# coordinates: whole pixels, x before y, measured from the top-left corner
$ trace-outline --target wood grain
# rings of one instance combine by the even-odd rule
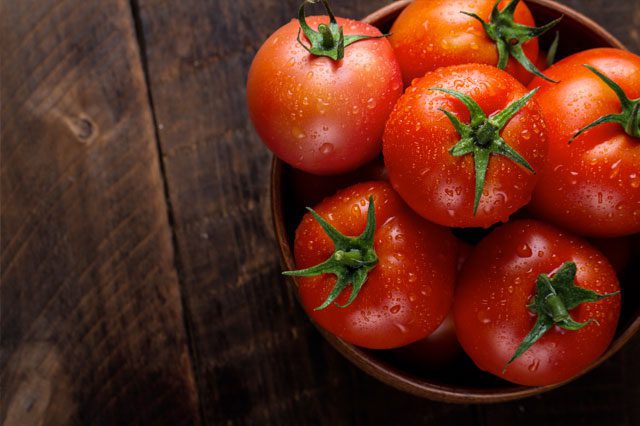
[[[0,421],[3,425],[124,424],[191,424],[198,419],[197,400],[187,346],[165,200],[152,121],[129,4],[122,0],[60,1],[24,0],[0,2],[0,52],[2,57],[1,234],[1,309],[2,349],[0,359],[2,402]]]
[[[378,425],[405,424],[507,425],[518,424],[640,424],[639,339],[635,339],[613,359],[574,383],[534,399],[485,407],[441,404],[406,395],[380,383],[348,364],[314,329],[281,278],[268,201],[269,152],[262,146],[247,117],[244,88],[252,55],[271,32],[291,18],[299,6],[299,0],[130,0],[0,0],[1,110],[1,278],[0,423],[5,425],[64,424]],[[639,1],[565,0],[567,4],[594,18],[639,53],[640,5]],[[384,0],[333,0],[335,14],[358,18],[389,2]]]

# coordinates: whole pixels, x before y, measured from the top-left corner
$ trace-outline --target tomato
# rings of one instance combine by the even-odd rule
[[[468,64],[439,69],[416,81],[398,101],[386,125],[383,140],[383,153],[390,180],[393,186],[410,206],[421,215],[438,224],[455,227],[487,227],[499,221],[506,221],[509,216],[528,202],[537,180],[537,175],[532,172],[541,169],[546,155],[545,127],[537,102],[529,99],[531,95],[519,82],[505,72],[487,65]],[[467,135],[463,138],[450,120],[470,121],[469,108],[458,99],[461,93],[470,97],[467,102],[477,103],[479,107],[471,117],[472,125],[460,130]],[[459,94],[455,96],[431,88],[453,89]],[[446,111],[454,115],[447,118]],[[483,163],[486,177],[481,171]]]
[[[314,174],[336,174],[351,171],[373,159],[379,154],[384,124],[395,102],[402,93],[402,86],[400,70],[389,42],[384,38],[371,38],[354,42],[344,48],[344,57],[335,61],[332,57],[311,55],[302,44],[309,47],[309,39],[301,33],[301,43],[297,39],[301,24],[294,19],[269,37],[256,54],[250,69],[247,84],[247,101],[251,119],[261,139],[274,154],[292,166]],[[378,29],[362,22],[336,17],[336,26],[342,27],[345,40],[353,35],[382,36]],[[328,16],[311,16],[305,20],[311,28],[331,23]]]
[[[451,310],[445,319],[435,331],[427,337],[411,344],[397,349],[394,353],[395,357],[400,361],[420,370],[437,370],[443,366],[447,366],[458,360],[462,353],[462,349],[457,339],[454,321],[452,311]],[[457,265],[458,272],[466,260],[471,253],[474,247],[469,244],[460,241]]]
[[[463,267],[457,283],[453,313],[459,341],[466,352],[479,368],[515,383],[526,385],[546,385],[560,383],[582,372],[606,350],[614,335],[620,312],[619,286],[615,271],[603,255],[584,241],[541,222],[530,220],[519,220],[501,226],[479,243]],[[531,330],[543,330],[542,336],[507,365],[530,336]],[[583,302],[575,307],[566,296],[570,290],[572,299]],[[600,301],[585,301],[586,296]],[[554,318],[544,312],[554,312]],[[557,293],[554,297],[549,286]]]
[[[532,14],[524,3],[518,3],[510,18],[504,11],[507,1],[501,1],[499,8],[503,13],[498,20],[502,22],[495,32],[504,34],[504,39],[498,42],[491,38],[479,20],[460,12],[474,13],[486,22],[491,22],[492,9],[496,3],[494,0],[421,0],[409,4],[398,17],[391,28],[389,39],[399,61],[405,85],[409,85],[412,80],[440,67],[471,63],[480,63],[495,66],[499,65],[499,51],[496,43],[503,43],[506,51],[519,49],[521,61],[527,61],[529,70],[515,60],[513,54],[509,54],[505,70],[524,84],[530,83],[535,67],[530,61],[535,61],[538,55],[538,38],[529,39],[520,33],[511,32],[511,28],[517,24],[533,27],[535,23]],[[513,43],[519,37],[525,43]]]
[[[619,123],[607,123],[594,127],[578,136],[569,144],[570,140],[577,131],[605,115],[620,113],[621,103],[616,94],[605,82],[582,64],[589,64],[617,83],[629,98],[640,98],[640,57],[625,51],[607,48],[584,51],[561,60],[546,71],[548,76],[561,81],[558,85],[548,84],[539,78],[532,81],[530,87],[542,86],[535,97],[541,106],[544,118],[548,126],[549,146],[549,156],[533,196],[531,208],[536,215],[581,235],[607,237],[620,236],[640,232],[640,138],[627,134]]]
[[[305,310],[316,323],[325,329],[352,344],[373,349],[388,349],[406,345],[425,337],[434,331],[445,318],[451,305],[457,258],[457,241],[448,230],[427,222],[409,209],[386,182],[365,182],[347,188],[321,202],[315,209],[319,216],[346,236],[362,235],[356,240],[341,241],[345,237],[329,237],[316,218],[309,213],[305,215],[296,231],[294,246],[294,254],[297,268],[306,269],[323,263],[329,268],[315,267],[311,275],[328,270],[341,272],[340,280],[335,272],[309,276],[302,271],[284,273],[296,276],[300,300]],[[373,200],[375,219],[369,218],[370,196]],[[369,243],[364,242],[363,231],[371,237]],[[348,258],[351,263],[340,263]]]

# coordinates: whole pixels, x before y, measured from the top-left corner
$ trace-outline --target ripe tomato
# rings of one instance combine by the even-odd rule
[[[453,312],[459,340],[466,352],[479,368],[515,383],[527,385],[546,385],[562,382],[582,372],[604,352],[614,336],[620,310],[620,296],[610,294],[619,291],[619,284],[614,270],[604,256],[585,242],[541,222],[529,220],[519,220],[503,225],[479,243],[463,267],[457,283]],[[549,320],[548,331],[510,364],[506,365],[524,340],[539,322]],[[590,297],[595,294],[585,290],[591,290],[606,297],[598,301],[573,305],[566,296],[569,289],[575,301],[588,293]],[[547,311],[567,321],[554,323],[553,319],[529,308],[529,303],[542,303]],[[550,284],[558,295],[541,295],[541,299],[533,297],[544,283]],[[594,320],[576,330],[561,328],[589,321]],[[561,283],[562,279],[569,279],[569,283],[583,289],[570,288]],[[568,310],[569,318],[558,315],[562,306]],[[574,280],[570,266],[572,261],[577,271]],[[582,293],[576,299],[576,291]]]
[[[416,81],[399,100],[386,125],[383,140],[384,161],[393,186],[412,208],[426,218],[441,225],[457,227],[487,227],[499,221],[506,221],[510,215],[528,202],[538,177],[523,166],[527,164],[535,171],[542,167],[546,154],[545,127],[536,101],[526,101],[528,94],[523,86],[507,73],[491,66],[478,64],[468,64],[439,69]],[[472,117],[472,127],[463,131],[468,136],[462,137],[450,120],[456,116],[464,123],[470,122],[470,114],[467,106],[448,93],[431,90],[435,87],[452,89],[467,95],[482,109]],[[481,167],[484,159],[486,178],[478,171],[478,162]],[[456,151],[465,140],[468,147],[461,152]],[[514,110],[517,103],[522,107],[513,117]],[[454,117],[448,119],[444,111],[452,112]],[[474,116],[489,114],[489,119]]]
[[[427,337],[411,344],[397,349],[394,353],[395,357],[401,362],[408,364],[414,368],[421,370],[425,370],[436,371],[442,367],[449,365],[456,361],[462,353],[462,349],[457,338],[452,310],[445,319],[436,330]],[[473,249],[471,245],[460,241],[457,266],[459,272]]]
[[[296,275],[301,303],[312,319],[323,328],[352,344],[373,349],[385,349],[399,347],[424,338],[436,329],[446,316],[451,305],[457,257],[457,241],[449,231],[425,221],[409,209],[386,182],[366,182],[349,187],[326,199],[315,208],[316,213],[344,235],[351,236],[372,232],[370,242],[365,244],[363,236],[340,243],[342,237],[337,237],[338,243],[334,243],[320,224],[311,214],[306,214],[296,231],[294,252],[297,268],[309,268],[327,261],[350,279],[337,281],[335,272],[305,277],[300,271],[286,274]],[[375,216],[374,225],[368,215],[370,202],[368,197],[373,197]],[[336,292],[336,286],[341,283],[350,285]],[[335,265],[349,256],[351,263]],[[338,295],[332,304],[329,298]],[[360,282],[362,272],[366,281]]]
[[[561,83],[553,85],[536,78],[529,87],[542,86],[535,97],[540,104],[548,127],[549,143],[549,156],[533,196],[531,207],[536,215],[582,235],[609,237],[640,232],[640,138],[629,135],[619,123],[602,124],[583,133],[569,144],[572,137],[577,131],[605,115],[620,113],[622,104],[613,90],[583,64],[589,64],[615,81],[630,98],[640,98],[640,57],[628,52],[609,48],[584,51],[563,59],[548,69],[547,74]]]
[[[516,7],[510,18],[504,11],[507,1],[500,2],[499,8],[504,13],[492,22],[502,21],[495,33],[503,33],[504,39],[497,42],[490,37],[479,20],[460,12],[473,13],[488,23],[492,21],[491,16],[496,0],[423,0],[410,3],[398,17],[391,28],[389,40],[393,47],[401,67],[404,83],[408,86],[412,80],[440,67],[471,63],[480,63],[495,66],[499,65],[499,50],[496,43],[503,43],[506,51],[520,47],[521,60],[528,62],[529,71],[514,59],[513,55],[509,54],[505,70],[525,85],[532,80],[534,66],[530,62],[536,60],[538,53],[538,39],[524,37],[521,31],[517,34],[510,30],[517,24],[533,27],[535,23],[530,11],[524,3],[515,2]],[[513,43],[518,38],[525,43]]]
[[[293,19],[269,37],[256,54],[250,69],[247,84],[247,100],[251,119],[260,137],[273,153],[292,166],[311,173],[324,175],[342,173],[353,170],[379,155],[384,124],[395,102],[402,93],[401,74],[391,46],[385,38],[375,38],[357,41],[343,48],[344,58],[338,60],[309,53],[301,43],[308,47],[310,42],[303,33],[300,44],[297,40],[301,24]],[[345,40],[354,35],[382,36],[378,29],[362,22],[337,17],[336,26],[342,26]],[[310,16],[306,21],[311,28],[330,24],[329,16]]]

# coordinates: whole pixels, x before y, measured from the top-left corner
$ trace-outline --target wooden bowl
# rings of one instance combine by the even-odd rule
[[[387,351],[366,350],[352,345],[319,328],[324,337],[340,352],[363,371],[396,388],[418,396],[441,401],[463,403],[492,403],[517,399],[534,395],[556,388],[574,379],[556,385],[537,387],[527,387],[512,384],[477,369],[469,359],[465,358],[450,368],[434,373],[421,373],[401,364]],[[274,157],[272,164],[271,185],[271,203],[275,232],[279,246],[284,270],[296,269],[291,249],[294,232],[304,212],[305,205],[314,205],[320,198],[303,200],[295,186],[303,179],[311,181],[311,187],[332,186],[336,188],[355,183],[353,175],[327,178],[314,177],[295,170]],[[563,57],[581,50],[598,47],[608,47],[625,48],[618,40],[593,21],[572,9],[550,0],[528,0],[527,3],[538,23],[544,23],[564,14],[564,18],[558,26],[561,36],[558,57]],[[609,349],[581,375],[594,368],[615,354],[640,328],[640,295],[636,286],[627,286],[617,333]],[[389,4],[362,19],[386,32],[399,14],[411,1],[404,0]],[[639,270],[627,274],[627,279],[638,281]],[[540,41],[542,46],[548,45],[554,34],[549,34]],[[294,279],[287,279],[290,285],[295,286]],[[635,268],[640,264],[636,259]]]

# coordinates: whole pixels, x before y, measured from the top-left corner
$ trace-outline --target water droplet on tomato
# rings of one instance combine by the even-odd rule
[[[306,133],[302,130],[300,128],[294,127],[293,127],[291,131],[293,136],[299,139],[302,139],[306,137]]]
[[[367,102],[367,107],[368,109],[372,109],[375,108],[376,104],[376,102],[374,98],[369,98]]]
[[[389,310],[392,314],[396,314],[401,310],[401,306],[399,305],[393,305]]]
[[[526,258],[531,257],[532,253],[532,251],[529,245],[525,243],[523,243],[517,247],[516,252],[517,255],[522,258]]]
[[[408,281],[412,283],[415,282],[416,282],[417,279],[416,274],[412,273],[409,273],[408,276]]]
[[[528,130],[524,129],[521,133],[522,138],[525,140],[529,140],[531,137],[531,135]]]
[[[535,372],[539,367],[540,361],[537,359],[536,359],[528,366],[528,370],[531,372]]]
[[[407,333],[408,331],[408,330],[404,325],[397,323],[393,325],[397,328],[398,328],[399,331],[403,333]]]
[[[477,315],[477,319],[483,324],[489,324],[491,321],[488,310],[482,309],[478,311]]]
[[[330,143],[325,143],[320,146],[320,152],[325,155],[330,154],[334,149],[334,145]]]

